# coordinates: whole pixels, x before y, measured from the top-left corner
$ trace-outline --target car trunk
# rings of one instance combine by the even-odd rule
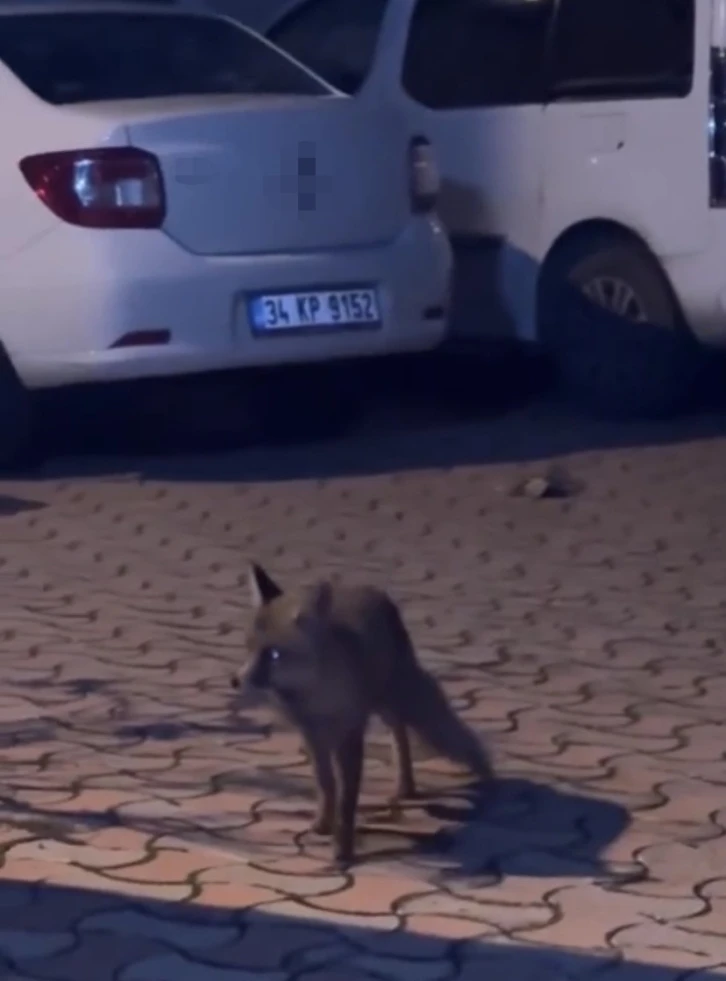
[[[161,163],[167,198],[166,232],[187,250],[204,255],[258,254],[366,246],[389,241],[399,233],[405,221],[408,202],[405,139],[396,117],[382,110],[372,111],[346,98],[270,98],[195,100],[197,105],[147,105],[135,112],[127,102],[125,110],[129,143],[154,153]]]
[[[315,76],[262,39],[230,21],[175,9],[160,13],[118,8],[65,11],[62,7],[53,12],[3,14],[0,35],[0,61],[37,99],[27,109],[37,116],[47,142],[37,152],[129,143],[154,154],[161,164],[167,200],[165,232],[190,252],[208,255],[259,254],[365,246],[391,240],[400,232],[408,211],[407,145],[404,130],[391,110],[371,108],[337,94]]]

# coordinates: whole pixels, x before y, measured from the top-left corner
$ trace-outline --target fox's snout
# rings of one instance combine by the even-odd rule
[[[256,657],[252,663],[248,665],[241,671],[233,675],[230,680],[231,687],[235,690],[258,691],[265,690],[271,687],[270,666],[266,659],[262,657]]]
[[[254,661],[247,672],[246,679],[247,686],[255,690],[268,690],[271,686],[271,666],[270,659],[263,654],[254,659]]]

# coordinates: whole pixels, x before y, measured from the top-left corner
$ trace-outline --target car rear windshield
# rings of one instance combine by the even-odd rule
[[[0,60],[31,90],[44,101],[57,105],[132,99],[233,94],[248,95],[325,95],[329,93],[317,79],[279,51],[243,28],[225,20],[187,14],[161,15],[125,12],[77,12],[9,15],[0,17]]]

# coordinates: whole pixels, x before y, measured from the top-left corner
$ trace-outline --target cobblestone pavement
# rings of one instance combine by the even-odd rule
[[[713,425],[658,446],[658,434],[593,426],[529,410],[496,421],[409,435],[370,433],[335,451],[324,446],[195,458],[91,461],[4,483],[1,489],[0,826],[0,977],[7,981],[286,981],[357,981],[379,979],[558,981],[597,977],[618,981],[667,981],[726,977],[726,612],[725,587],[726,441]],[[392,785],[386,742],[377,730],[370,737],[360,865],[346,875],[330,871],[328,846],[304,832],[312,807],[310,774],[297,739],[263,711],[233,713],[227,677],[239,659],[248,609],[243,566],[254,557],[287,582],[342,574],[387,585],[400,601],[425,663],[436,671],[461,712],[491,743],[501,780],[495,799],[477,806],[459,775],[433,758],[418,761],[425,798],[397,819],[380,808]],[[564,463],[579,485],[572,497],[547,501],[511,496],[513,483],[542,469],[534,447]],[[433,448],[481,459],[445,469],[421,463]]]

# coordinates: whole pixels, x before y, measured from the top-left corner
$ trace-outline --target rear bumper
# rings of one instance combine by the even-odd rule
[[[0,293],[4,309],[13,313],[2,322],[3,340],[24,383],[32,388],[182,374],[241,367],[292,364],[428,350],[438,345],[446,336],[452,266],[451,251],[446,234],[436,220],[415,217],[395,242],[377,247],[291,255],[201,257],[188,254],[160,232],[95,233],[63,225],[20,257],[0,262]],[[377,285],[383,312],[383,327],[378,330],[264,338],[253,337],[247,319],[247,296],[249,292],[319,288],[353,283]],[[169,330],[171,343],[157,347],[111,348],[127,332]]]

